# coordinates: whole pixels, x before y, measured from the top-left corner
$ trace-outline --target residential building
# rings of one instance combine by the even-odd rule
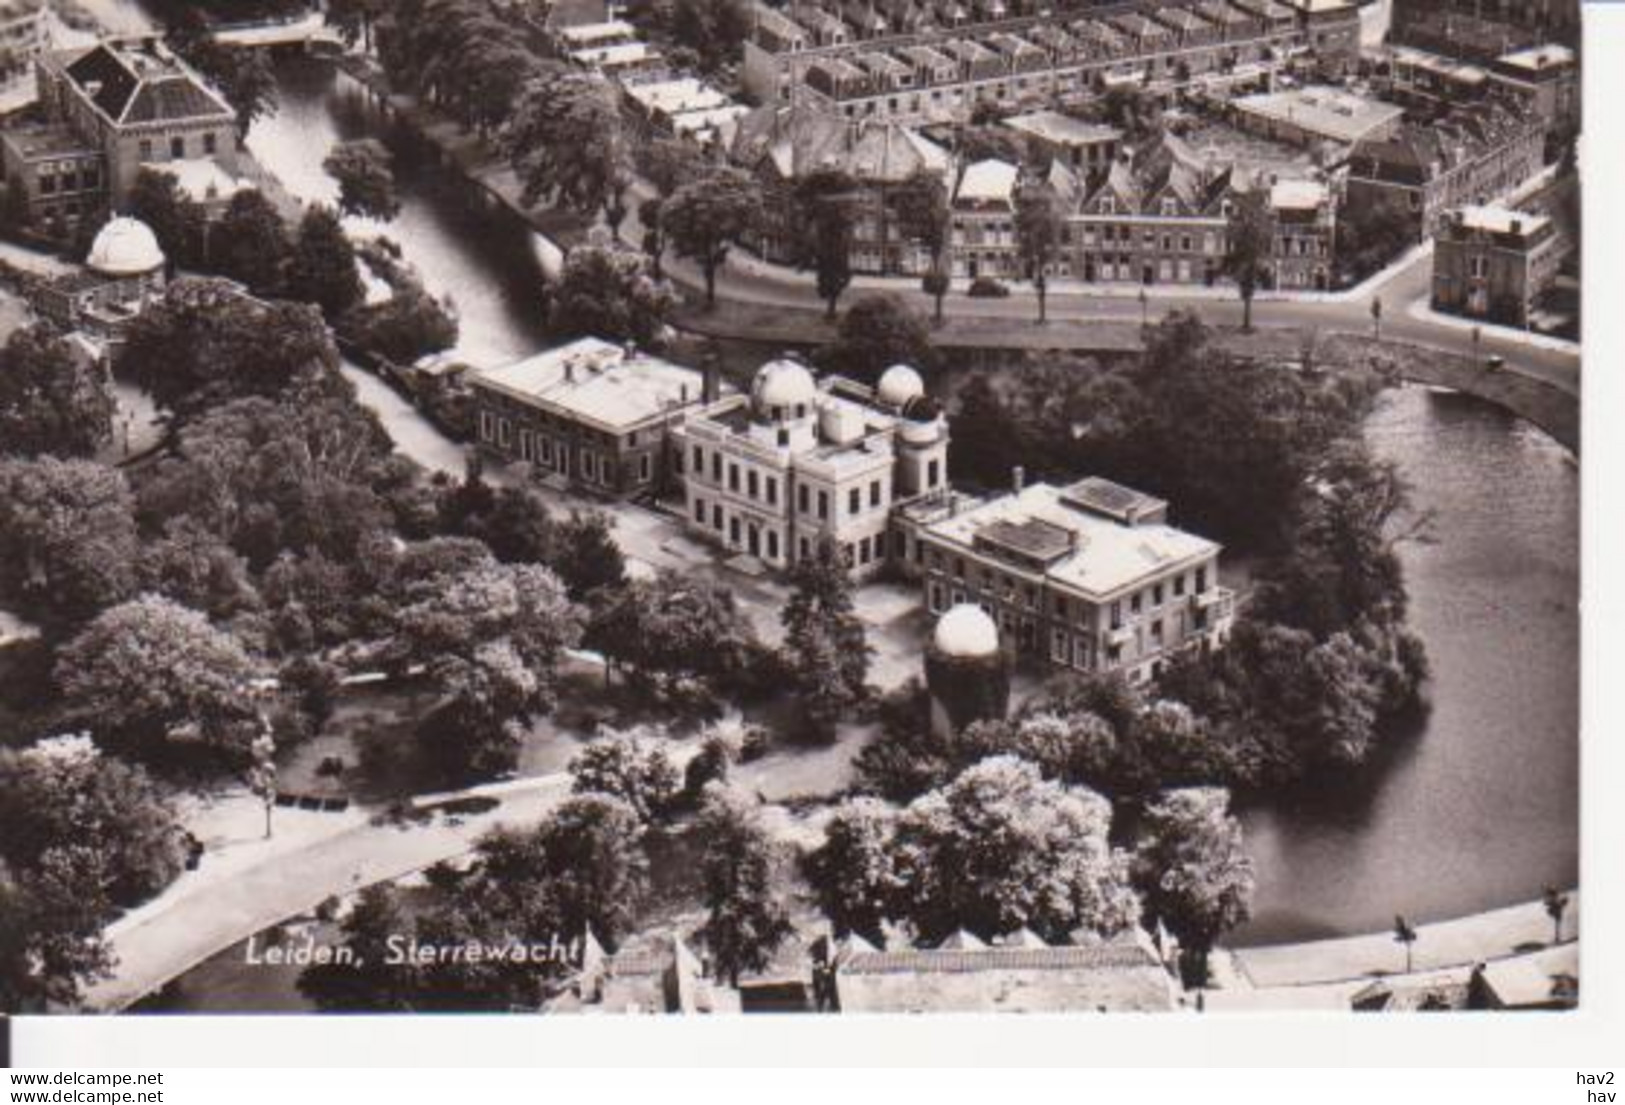
[[[713,983],[704,963],[676,933],[638,934],[612,953],[607,951],[589,930],[580,943],[579,967],[562,992],[545,1003],[542,1011],[549,1013],[604,1014],[701,1014],[739,1012],[739,993],[734,989]]]
[[[928,607],[936,615],[968,602],[978,604],[996,620],[1006,650],[1080,672],[1121,672],[1137,683],[1157,676],[1166,662],[1185,651],[1218,648],[1228,639],[1235,612],[1235,595],[1220,584],[1218,544],[1168,525],[1165,502],[1101,478],[1087,478],[1064,488],[1041,483],[1023,487],[1019,474],[1014,491],[982,502],[945,494],[904,512],[898,521],[904,566],[921,575]]]
[[[1123,147],[1124,134],[1117,128],[1088,122],[1051,110],[1044,110],[1003,119],[1002,125],[1024,139],[1028,145],[1030,159],[1036,162],[1060,161],[1076,173],[1090,177],[1104,173],[1117,158]]]
[[[1178,1007],[1181,989],[1145,932],[1136,925],[1108,939],[1084,932],[1068,944],[1052,945],[1025,928],[989,944],[962,930],[934,948],[879,949],[855,933],[846,937],[814,964],[813,988],[821,1008],[844,1013],[881,1014],[916,1013],[991,1013],[1168,1012]]]
[[[1578,46],[1580,35],[1580,0],[1392,0],[1391,40],[1432,50],[1451,56],[1487,62],[1506,53],[1549,41]]]
[[[1575,52],[1570,47],[1549,43],[1503,55],[1489,65],[1489,77],[1493,86],[1521,108],[1534,112],[1551,127],[1579,123],[1582,102],[1579,71]]]
[[[1077,203],[1069,205],[1057,274],[1089,282],[1214,284],[1223,279],[1232,213],[1241,194],[1256,188],[1266,189],[1273,231],[1271,256],[1265,261],[1265,284],[1293,288],[1326,288],[1329,283],[1336,228],[1336,202],[1325,181],[1265,174],[1248,166],[1211,160],[1170,134],[1115,162],[1099,185]]]
[[[888,198],[892,190],[917,172],[931,172],[951,181],[954,160],[947,150],[912,129],[890,121],[853,122],[810,105],[768,105],[739,119],[729,151],[730,159],[753,174],[763,187],[765,217],[749,243],[766,259],[780,263],[796,263],[803,219],[795,201],[797,182],[813,171],[835,169],[846,173],[856,184],[848,199],[852,215],[851,264],[856,272],[924,273],[930,264],[928,251],[896,230]]]
[[[65,125],[37,120],[15,121],[0,132],[0,154],[7,191],[8,216],[14,221],[36,227],[53,237],[63,238],[84,217],[97,215],[107,209],[106,162],[102,148],[87,142]]]
[[[691,76],[660,80],[647,80],[623,85],[622,94],[633,120],[644,132],[670,137],[685,137],[701,143],[717,140],[725,142],[731,137],[735,123],[750,110],[703,80]]]
[[[108,200],[115,210],[122,207],[142,167],[164,168],[172,163],[208,159],[234,178],[238,170],[237,117],[225,99],[154,37],[131,41],[108,40],[87,49],[42,53],[37,67],[40,104],[48,121],[63,127],[87,147],[101,150]]]
[[[0,101],[9,100],[12,95],[31,83],[34,61],[46,45],[46,27],[47,11],[43,0],[0,0]]]
[[[1104,13],[1081,5],[1052,10],[1034,0],[991,0],[967,7],[944,4],[930,20],[900,5],[865,7],[860,18],[845,21],[835,0],[823,0],[781,12],[758,1],[755,32],[745,43],[741,83],[763,103],[792,102],[804,96],[849,119],[884,118],[912,122],[967,122],[980,104],[1002,109],[1043,106],[1054,98],[1119,85],[1143,85],[1164,93],[1194,82],[1260,79],[1309,58],[1332,74],[1346,69],[1358,56],[1359,8],[1350,0],[1205,0],[1199,3],[1148,2],[1114,5]]]
[[[1404,116],[1404,108],[1324,85],[1311,86],[1238,97],[1230,103],[1229,115],[1238,128],[1278,141],[1294,145],[1307,146],[1328,142],[1346,151],[1362,141],[1388,137],[1396,132]]]
[[[1017,166],[994,158],[973,163],[965,168],[952,197],[950,231],[951,270],[954,276],[975,279],[982,277],[1019,277],[1024,273],[1015,230],[1016,187],[1021,172]]]
[[[1493,99],[1459,109],[1427,125],[1406,123],[1393,137],[1361,142],[1350,155],[1345,201],[1350,208],[1387,206],[1407,214],[1415,221],[1419,234],[1436,235],[1447,213],[1458,207],[1487,204],[1514,191],[1543,169],[1546,126],[1538,116],[1515,113]]]
[[[758,370],[749,395],[728,396],[693,413],[674,429],[674,440],[682,453],[687,529],[696,536],[779,569],[816,555],[820,541],[833,540],[853,573],[862,576],[878,571],[892,553],[889,538],[894,510],[900,505],[947,490],[948,423],[937,405],[927,397],[919,374],[907,366],[893,366],[873,389],[836,375],[817,380],[803,364],[788,358],[771,361]]]
[[[614,497],[663,492],[681,470],[671,435],[684,417],[705,405],[706,375],[631,348],[614,345],[596,338],[584,338],[501,367],[474,371],[465,375],[475,404],[479,447],[505,458],[530,464],[538,474],[560,477],[578,486]]]
[[[1569,246],[1548,216],[1516,211],[1501,206],[1471,206],[1457,210],[1445,219],[1435,239],[1433,262],[1433,305],[1438,309],[1515,326],[1528,326],[1533,303],[1554,282]]]

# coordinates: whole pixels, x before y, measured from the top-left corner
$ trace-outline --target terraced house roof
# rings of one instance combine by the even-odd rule
[[[137,49],[103,43],[82,52],[65,54],[63,69],[71,82],[112,122],[123,125],[187,121],[212,118],[228,120],[236,117],[228,103],[198,76],[164,48],[158,45]]]

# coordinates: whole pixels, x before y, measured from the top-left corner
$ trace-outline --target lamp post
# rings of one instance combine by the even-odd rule
[[[1373,322],[1375,340],[1381,341],[1381,322],[1383,310],[1383,304],[1380,296],[1374,296],[1370,306],[1370,311]]]
[[[1476,367],[1484,367],[1483,361],[1480,352],[1482,336],[1482,330],[1480,326],[1475,325],[1472,329],[1471,333],[1473,346],[1473,359]]]
[[[1147,329],[1149,325],[1148,311],[1149,297],[1143,285],[1139,290],[1138,297],[1142,315],[1142,329]]]

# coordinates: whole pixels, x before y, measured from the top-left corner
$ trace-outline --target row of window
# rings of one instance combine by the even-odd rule
[[[169,155],[170,159],[185,159],[188,155],[188,145],[185,135],[170,136],[168,143]],[[201,155],[211,156],[217,153],[217,136],[212,130],[202,134]],[[138,145],[140,160],[149,161],[153,158],[155,150],[154,141],[149,138],[141,138]]]
[[[571,472],[571,448],[562,443],[555,443],[551,438],[522,426],[515,432],[511,420],[483,410],[480,415],[480,435],[482,440],[507,451],[517,445],[517,456],[523,461],[538,464],[566,475],[572,475],[585,482],[595,482],[608,486],[614,483],[616,472],[615,458],[603,456],[586,446],[575,450],[575,472]],[[653,479],[653,458],[647,451],[637,457],[637,481],[646,484]]]
[[[718,487],[726,487],[729,492],[776,508],[780,501],[778,476],[762,475],[755,469],[724,457],[722,451],[714,450],[709,453],[709,482]],[[867,509],[881,508],[887,504],[883,479],[874,479],[866,487],[852,487],[847,492],[846,513],[856,516]],[[815,491],[803,482],[797,489],[796,509],[805,516],[816,516],[820,521],[831,518],[832,504],[830,491],[822,489]],[[707,471],[707,455],[704,446],[692,445],[692,474],[702,477]],[[931,464],[931,478],[933,485],[937,475],[937,466],[934,460]]]
[[[949,574],[957,582],[978,587],[989,595],[1036,612],[1039,607],[1039,585],[996,570],[986,563],[980,563],[972,570],[963,556],[955,555],[950,557],[939,548],[931,547],[924,554],[930,569]],[[1162,609],[1170,599],[1177,600],[1186,597],[1188,589],[1197,596],[1209,590],[1209,566],[1201,565],[1188,574],[1184,572],[1155,582],[1130,594],[1126,599],[1128,618],[1137,620],[1143,613]],[[1074,613],[1079,624],[1090,625],[1092,606],[1086,602],[1055,593],[1051,599],[1051,613],[1062,619],[1071,619]],[[1116,600],[1108,608],[1109,628],[1114,631],[1124,625],[1125,600]]]
[[[53,173],[41,173],[38,177],[38,193],[43,196],[85,191],[98,191],[102,186],[102,176],[99,168],[95,166],[88,166],[79,171],[65,171]]]

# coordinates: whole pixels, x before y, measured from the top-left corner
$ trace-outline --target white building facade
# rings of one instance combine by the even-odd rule
[[[834,540],[854,575],[871,575],[888,560],[893,510],[900,504],[943,492],[947,486],[948,425],[939,408],[925,396],[923,382],[913,368],[893,366],[873,389],[836,375],[817,380],[804,364],[781,358],[759,369],[749,395],[724,398],[695,413],[673,431],[682,460],[686,525],[693,535],[779,570],[815,555],[821,539]]]

